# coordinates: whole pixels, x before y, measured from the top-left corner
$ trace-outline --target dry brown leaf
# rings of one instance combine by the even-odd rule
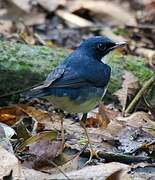
[[[111,105],[109,106],[105,106],[102,102],[99,104],[99,108],[97,108],[93,110],[90,113],[89,111],[88,117],[90,118],[87,118],[86,125],[88,127],[94,127],[107,128],[107,127],[111,120],[115,119],[120,113],[116,108],[111,107]]]
[[[138,78],[134,76],[131,72],[125,71],[124,76],[123,74],[123,79],[124,79],[122,84],[122,88],[113,94],[117,96],[123,108],[123,113],[126,107],[128,98],[132,99],[130,98],[133,97],[137,91],[140,87],[139,83]]]
[[[22,38],[22,40],[25,40],[23,41],[29,45],[34,45],[36,40],[35,40],[34,36],[27,33],[28,32],[23,32],[21,33],[20,34],[20,38]]]
[[[14,124],[22,118],[20,117],[25,117],[27,116],[26,113],[21,110],[22,109],[17,106],[9,106],[7,107],[0,108],[0,122],[2,122],[8,125],[12,125]]]
[[[128,125],[134,127],[141,128],[146,132],[154,136],[155,136],[155,122],[151,120],[150,114],[149,116],[148,113],[144,112],[136,112],[127,117],[117,117],[116,119],[119,121],[121,121],[125,123],[125,125]]]
[[[42,109],[36,109],[35,107],[24,105],[26,104],[21,104],[17,106],[20,107],[22,111],[26,113],[26,114],[34,119],[38,122],[41,123],[51,121],[53,120],[52,114],[51,114],[46,111],[40,110]]]
[[[140,127],[144,129],[144,127],[146,132],[147,128],[149,132],[149,128],[151,133],[151,127],[153,131],[154,128],[155,130],[155,122],[151,120],[150,115],[149,117],[148,113],[140,111],[138,112],[136,112],[127,117],[117,117],[116,119],[119,121],[123,122],[127,125],[135,127]]]
[[[148,125],[148,124],[152,125],[150,124],[154,125],[153,124],[155,125],[155,122],[151,121],[150,116],[149,117],[148,113],[140,111],[138,112],[136,112],[127,117],[124,117],[120,116],[122,117],[117,117],[116,120],[124,122],[127,126],[128,125],[135,127],[143,127]]]
[[[98,127],[100,123],[100,121],[98,117],[96,118],[92,117],[88,117],[90,118],[87,118],[86,125],[86,127],[90,128],[94,127]]]
[[[110,122],[110,120],[108,116],[104,105],[102,104],[104,103],[100,103],[99,106],[98,114],[96,114],[97,119],[99,119],[99,127],[103,128],[107,128],[107,127]]]
[[[41,123],[43,122],[50,121],[51,121],[52,117],[50,116],[52,115],[47,112],[40,109],[37,109],[31,106],[29,106],[22,104],[18,104],[20,105],[11,106],[0,108],[0,122],[2,122],[8,125],[12,125],[16,123],[18,121],[24,117],[31,117],[37,121]]]
[[[120,170],[122,169],[118,170],[114,172],[108,177],[107,176],[106,180],[121,180],[121,176],[122,170]]]
[[[64,5],[65,5],[66,1],[67,0],[58,0],[60,1],[56,0],[37,0],[38,3],[43,7],[50,12],[54,11],[57,7],[61,5],[61,6]]]
[[[45,139],[41,139],[43,140],[40,140],[36,142],[31,145],[30,144],[29,151],[30,153],[36,156],[36,159],[34,161],[32,166],[36,169],[41,168],[45,166],[51,165],[50,161],[54,161],[52,160],[55,159],[61,152],[61,141],[53,141]]]

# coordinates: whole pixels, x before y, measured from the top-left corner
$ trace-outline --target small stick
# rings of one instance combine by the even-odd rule
[[[111,162],[115,160],[115,162],[125,163],[128,164],[142,162],[150,162],[151,160],[151,158],[150,157],[138,156],[131,155],[119,153],[110,152],[98,151],[98,156],[103,159],[104,159],[108,162]],[[88,157],[89,155],[89,151],[87,150],[85,151],[84,151],[82,155],[85,157]]]
[[[143,86],[131,102],[128,106],[126,110],[125,109],[125,114],[127,114],[131,112],[140,99],[148,89],[155,81],[155,74],[146,82],[145,82],[144,86]]]

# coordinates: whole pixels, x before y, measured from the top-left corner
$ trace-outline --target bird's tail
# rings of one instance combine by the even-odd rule
[[[33,98],[41,97],[43,95],[43,91],[45,90],[41,89],[36,89],[33,87],[37,87],[36,86],[22,90],[17,91],[2,95],[0,95],[0,100],[4,100],[12,97],[18,95],[19,99],[20,97],[26,100]]]
[[[44,95],[44,90],[42,89],[32,89],[30,90],[20,94],[21,98],[23,98],[27,100],[34,98],[37,98],[45,96]]]

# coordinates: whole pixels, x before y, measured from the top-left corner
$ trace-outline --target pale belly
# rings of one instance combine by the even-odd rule
[[[68,112],[79,113],[86,113],[88,112],[97,106],[99,102],[105,93],[105,90],[102,88],[90,87],[86,88],[88,87],[81,89],[73,89],[70,91],[64,89],[60,94],[56,92],[54,93],[53,91],[51,95],[46,97],[46,99],[47,99],[52,102],[52,103],[55,107],[59,108]],[[60,95],[61,93],[61,97]],[[74,97],[73,95],[74,93]],[[76,92],[73,92],[74,91]],[[53,95],[54,94],[56,95]]]

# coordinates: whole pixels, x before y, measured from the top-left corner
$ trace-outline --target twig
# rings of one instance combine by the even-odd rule
[[[146,24],[140,24],[136,25],[124,25],[128,28],[132,28],[133,30],[133,28],[142,29],[143,30],[144,28],[144,30],[148,29],[153,30],[155,29],[155,26],[154,25]]]
[[[112,161],[123,163],[129,164],[133,163],[142,162],[150,162],[151,160],[151,158],[150,157],[138,156],[134,156],[125,154],[117,153],[113,153],[98,151],[98,155],[99,157],[104,159],[108,162],[114,162]],[[83,154],[85,156],[89,156],[90,151],[89,153],[89,151],[84,151]]]
[[[128,106],[126,110],[125,109],[125,114],[127,114],[131,112],[140,99],[144,94],[155,81],[155,74],[146,82],[145,82],[144,86],[143,86],[131,102]]]
[[[63,173],[63,169],[62,171],[60,167],[59,169],[59,166],[54,162],[50,160],[47,160],[48,163],[52,165],[56,168],[65,176],[67,180],[71,180],[65,173],[64,171]],[[44,172],[45,174],[45,171]]]
[[[65,173],[64,171],[63,173],[63,171],[55,162],[51,160],[47,160],[48,163],[52,165],[60,171],[67,179],[67,180],[71,180],[70,179]],[[77,157],[81,155],[80,154],[84,152],[86,149],[88,145],[87,143],[82,149],[82,150],[68,160],[63,163],[65,164],[70,161],[71,161]],[[41,171],[44,173],[45,173],[52,174],[46,171]]]

